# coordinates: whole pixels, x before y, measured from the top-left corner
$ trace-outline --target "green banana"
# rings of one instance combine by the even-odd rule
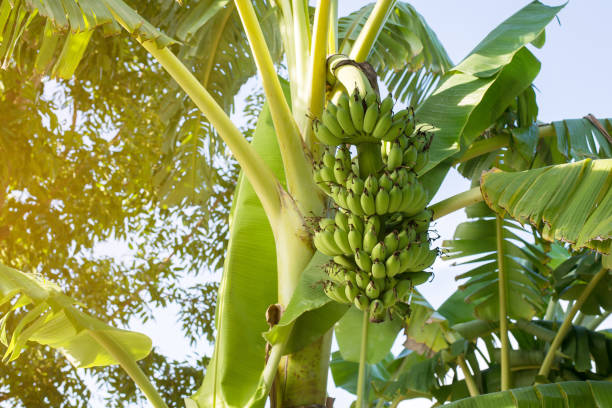
[[[377,259],[372,263],[371,271],[372,275],[373,278],[377,279],[381,279],[386,277],[386,270],[385,265],[381,260]]]
[[[369,104],[365,112],[363,123],[363,131],[368,134],[371,134],[373,131],[377,122],[379,115],[379,109],[378,102],[374,102]]]
[[[365,233],[364,232],[364,226],[363,221],[361,217],[354,214],[350,214],[348,222],[349,223],[349,227],[352,227],[351,226],[361,234]]]
[[[413,285],[411,281],[409,280],[401,280],[397,285],[395,289],[397,294],[397,299],[401,302],[409,302],[413,289]]]
[[[365,228],[367,230],[373,228],[377,236],[379,234],[381,229],[382,223],[380,217],[376,215],[373,215],[368,217],[367,216]]]
[[[338,227],[344,231],[349,231],[348,216],[344,211],[337,211],[334,218],[335,224]]]
[[[388,155],[387,160],[387,170],[392,171],[402,165],[403,156],[403,152],[401,148],[398,143],[394,143],[391,148]]]
[[[355,252],[363,246],[363,237],[361,233],[355,228],[351,225],[349,228],[348,236],[348,240],[350,247],[351,248],[353,252]]]
[[[386,247],[383,241],[379,241],[372,250],[371,257],[374,261],[375,260],[377,259],[381,261],[385,261],[386,259],[387,254]]]
[[[401,190],[396,183],[391,189],[389,193],[389,203],[388,212],[393,213],[397,212],[400,208],[403,198],[402,190]]]
[[[359,293],[359,289],[354,285],[350,282],[347,282],[346,286],[345,287],[345,294],[347,299],[352,300],[356,299],[356,298]]]
[[[351,179],[350,188],[356,196],[360,196],[363,192],[365,187],[365,184],[363,180],[357,176],[355,176]]]
[[[314,131],[316,137],[320,142],[329,146],[336,146],[342,143],[341,139],[333,135],[332,133],[326,126],[319,122],[315,122]]]
[[[335,301],[339,303],[342,303],[342,298],[337,297],[337,296],[334,290],[335,286],[332,282],[328,281],[325,281],[323,285],[323,289],[325,294],[330,298]]]
[[[357,90],[349,99],[349,108],[353,126],[357,132],[361,132],[363,129],[364,118],[364,114],[363,101],[359,95]]]
[[[385,134],[383,135],[382,140],[389,141],[394,141],[399,137],[405,126],[403,122],[402,121],[396,122],[395,119],[392,123],[392,124]]]
[[[397,249],[401,250],[407,247],[410,243],[414,241],[416,237],[416,232],[411,228],[407,229],[403,229],[398,235],[398,245]]]
[[[332,182],[335,183],[335,178],[333,172],[333,168],[332,168],[325,166],[320,169],[320,175],[321,179],[324,183],[328,183]]]
[[[349,98],[347,93],[343,92],[340,96],[337,102],[336,107],[337,105],[336,112],[341,107],[347,111],[349,111]]]
[[[331,100],[329,101],[328,101],[324,109],[328,111],[332,114],[335,115],[337,111],[337,105],[335,105]]]
[[[324,110],[321,117],[321,121],[325,126],[336,138],[341,139],[345,137],[343,130],[336,118],[336,113],[332,114],[329,110]]]
[[[418,153],[415,147],[414,146],[410,146],[405,150],[404,151],[403,155],[402,164],[408,169],[413,169],[416,165],[417,163]]]
[[[382,301],[378,299],[374,299],[369,306],[369,318],[370,322],[375,323],[380,323],[384,321],[386,316],[386,309]]]
[[[433,217],[433,213],[430,209],[426,209],[411,217],[410,221],[414,226],[416,234],[427,231],[431,222]]]
[[[420,272],[413,272],[408,275],[408,277],[412,282],[414,287],[415,286],[416,286],[426,282],[430,279],[432,273],[430,272],[418,271]]]
[[[356,130],[354,126],[352,121],[350,112],[342,107],[338,107],[338,112],[337,110],[336,118],[346,135],[351,136],[356,134]]]
[[[357,287],[356,278],[356,272],[351,270],[346,270],[344,276],[346,285],[347,284],[352,284],[352,286]]]
[[[358,267],[362,270],[368,273],[372,270],[372,261],[369,254],[367,253],[363,250],[359,250],[355,252],[355,261]]]
[[[388,114],[392,111],[393,105],[393,100],[390,94],[381,102],[380,109],[381,115],[386,114],[384,115]]]
[[[370,302],[368,298],[363,294],[359,294],[359,295],[355,297],[354,302],[355,306],[361,311],[365,311],[369,310]]]
[[[385,214],[388,212],[390,201],[389,193],[382,186],[376,195],[375,202],[375,210],[376,214],[381,215]]]
[[[344,254],[352,254],[353,252],[350,246],[348,239],[348,234],[347,232],[340,229],[341,228],[336,228],[334,232],[334,239],[336,243],[337,246],[341,249]]]
[[[338,148],[335,155],[336,160],[340,160],[343,164],[346,169],[349,170],[351,169],[351,158],[349,149],[348,149],[345,144],[338,147]]]
[[[360,201],[361,207],[366,215],[371,215],[376,213],[375,199],[373,195],[374,194],[371,194],[367,188],[365,188],[363,193],[360,197]]]
[[[378,102],[378,97],[376,93],[374,92],[368,92],[365,96],[364,100],[367,106],[373,103]]]
[[[389,288],[383,293],[382,297],[383,305],[388,308],[394,305],[397,299],[396,289],[394,288]]]
[[[347,177],[350,169],[345,167],[341,160],[336,158],[335,162],[335,166],[333,168],[334,175],[335,181],[339,184],[343,185],[346,184]]]
[[[379,186],[377,177],[373,176],[374,175],[369,175],[366,179],[364,184],[365,188],[366,189],[371,192],[374,192],[378,190]]]
[[[334,256],[333,261],[337,264],[349,269],[353,269],[357,266],[350,260],[346,257],[341,255],[336,255],[338,256]]]
[[[332,185],[330,195],[334,201],[335,202],[341,207],[343,208],[347,208],[347,204],[346,199],[347,192],[345,188],[341,186],[337,185]]]
[[[386,235],[383,241],[386,247],[386,249],[388,253],[392,253],[396,251],[399,245],[399,234],[397,230],[394,230]]]
[[[372,132],[372,137],[381,140],[390,128],[392,124],[392,117],[390,113],[382,114],[382,111],[378,119],[376,124]]]
[[[429,160],[429,153],[430,152],[426,151],[418,154],[416,162],[414,167],[414,171],[419,172],[426,166]]]
[[[324,154],[323,152],[322,160],[323,166],[330,168],[333,168],[335,164],[335,159],[334,155],[331,151],[330,149],[325,149]]]
[[[365,290],[365,289],[369,283],[369,276],[366,272],[360,271],[359,270],[356,274],[356,281],[357,285],[360,289]]]
[[[344,279],[344,269],[339,265],[335,263],[331,263],[326,266],[325,271],[329,277],[332,281],[338,284],[344,284],[345,280]]]
[[[427,201],[427,193],[421,183],[416,183],[414,186],[412,196],[412,202],[409,208],[405,209],[404,212],[409,216],[418,214],[420,212],[425,208]]]
[[[364,212],[361,206],[360,199],[361,196],[358,196],[353,193],[353,191],[349,190],[348,193],[346,200],[347,207],[350,211],[351,212],[356,215],[364,215]]]
[[[376,299],[380,294],[380,288],[373,282],[375,281],[370,281],[365,289],[366,296],[371,299]]]
[[[378,242],[378,239],[377,234],[373,226],[369,229],[368,229],[364,235],[363,240],[363,245],[362,249],[363,249],[370,254],[374,247]]]
[[[406,212],[410,211],[413,207],[413,193],[414,189],[413,185],[407,184],[402,187],[402,196],[403,194],[402,203],[399,210],[399,211],[404,212]]]
[[[409,318],[411,314],[411,309],[409,305],[405,303],[397,302],[393,307],[392,309],[398,316],[401,320],[405,320]]]
[[[318,250],[326,255],[333,256],[342,254],[342,251],[336,245],[333,237],[333,233],[327,230],[322,230],[315,233],[313,240],[314,245]]]
[[[399,255],[401,253],[397,252],[395,252],[389,257],[388,257],[385,263],[386,272],[387,276],[391,278],[400,273],[401,269],[401,263]]]
[[[387,191],[390,191],[393,186],[393,182],[387,173],[384,173],[383,175],[379,177],[378,182],[379,188],[383,188]]]

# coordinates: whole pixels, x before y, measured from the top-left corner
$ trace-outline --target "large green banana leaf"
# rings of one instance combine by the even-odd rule
[[[379,76],[385,83],[390,91],[396,98],[413,106],[417,106],[423,99],[437,84],[440,77],[450,69],[451,65],[449,57],[435,34],[427,24],[422,16],[408,3],[398,2],[385,22],[367,60],[374,68]],[[373,3],[367,5],[345,17],[340,18],[338,22],[338,34],[340,42],[339,52],[348,54],[352,45],[358,36],[374,7]]]
[[[495,29],[457,66],[442,78],[439,86],[417,109],[417,119],[437,129],[430,153],[430,164],[423,172],[427,171],[469,145],[483,131],[492,124],[515,98],[531,85],[540,68],[540,64],[525,46],[538,38],[544,31],[545,27],[564,6],[549,7],[535,1],[520,10]]]
[[[191,407],[244,407],[256,390],[265,362],[265,340],[262,335],[268,328],[265,316],[267,308],[277,302],[277,276],[275,243],[271,228],[260,202],[248,180],[241,175],[235,196],[230,221],[230,236],[217,303],[216,323],[217,331],[214,354],[208,366],[202,387],[189,399]],[[281,157],[270,113],[266,103],[260,116],[251,145],[281,181],[285,179]]]
[[[493,210],[502,215],[507,214],[524,224],[529,223],[542,232],[543,238],[551,241],[556,240],[569,243],[576,249],[589,248],[609,255],[612,241],[612,159],[592,160],[588,159],[578,162],[551,166],[515,173],[492,171],[482,175],[481,189],[486,202]]]
[[[118,364],[117,360],[95,340],[92,334],[99,332],[106,334],[136,360],[140,360],[148,355],[151,349],[151,341],[146,335],[112,327],[101,321],[86,314],[77,307],[75,301],[62,293],[59,287],[34,275],[24,273],[0,264],[0,305],[8,307],[8,312],[2,317],[0,325],[0,339],[7,348],[3,358],[10,361],[16,359],[29,342],[35,342],[52,347],[63,353],[74,366],[82,368]]]
[[[445,405],[450,408],[509,408],[513,407],[522,408],[566,407],[595,408],[604,408],[612,406],[612,383],[600,381],[571,381],[559,383],[538,385],[530,387],[521,388],[464,399]]]

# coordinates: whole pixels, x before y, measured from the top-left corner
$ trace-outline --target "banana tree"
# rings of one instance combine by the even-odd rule
[[[509,330],[520,322],[550,329],[529,321],[547,310],[541,295],[549,272],[544,264],[548,241],[566,241],[573,251],[593,251],[605,255],[597,260],[601,268],[580,285],[558,272],[565,296],[578,293],[556,336],[542,339],[550,344],[534,382],[555,380],[549,375],[562,342],[568,338],[576,311],[588,305],[584,313],[601,314],[590,298],[599,281],[607,280],[611,225],[609,120],[589,119],[539,124],[532,83],[541,66],[527,46],[543,46],[546,26],[562,8],[532,2],[490,33],[464,60],[453,68],[444,50],[421,16],[408,4],[382,0],[339,19],[336,0],[321,0],[313,11],[305,1],[280,0],[273,6],[264,2],[192,1],[166,7],[166,15],[155,17],[161,27],[174,19],[182,23],[163,32],[121,0],[2,1],[0,25],[3,59],[63,77],[73,76],[96,29],[112,35],[125,29],[179,86],[168,98],[189,97],[230,150],[242,169],[229,217],[230,233],[217,303],[215,349],[200,390],[184,401],[189,408],[263,406],[269,397],[271,406],[325,406],[333,326],[343,359],[356,364],[357,406],[384,405],[388,396],[396,405],[404,396],[434,396],[441,401],[460,398],[461,392],[441,394],[441,379],[448,368],[460,367],[470,396],[497,389],[479,387],[473,377],[480,375],[469,335],[438,320],[435,327],[428,327],[433,312],[413,287],[431,277],[427,270],[438,252],[430,247],[430,221],[484,200],[488,206],[475,216],[480,218],[458,232],[457,256],[486,253],[465,287],[476,306],[467,312],[485,321],[485,336],[495,332],[500,339],[499,364],[489,369],[500,374],[499,389],[504,392],[513,387]],[[242,68],[231,57],[190,64],[199,53],[214,53],[229,25],[239,35],[229,49],[250,54],[267,98],[250,143],[229,117],[233,91],[223,79]],[[101,359],[100,364],[120,363],[155,407],[165,407],[161,397],[136,368],[126,346],[97,333],[106,331],[66,317],[77,334],[89,335],[116,359]],[[55,319],[48,319],[36,296],[27,294],[28,303],[15,303],[16,308],[35,303],[14,328],[13,339],[22,338],[60,348],[66,341],[53,342],[29,332],[44,330],[53,338]],[[456,166],[475,183],[473,189],[425,209],[451,167]],[[434,336],[429,359],[410,353],[395,359],[387,354],[402,326],[410,338]],[[520,228],[510,218],[531,224],[536,241],[517,246],[512,229]],[[368,373],[385,359],[396,365],[395,375],[378,377],[382,387]],[[588,383],[591,401],[610,397],[609,383]],[[383,82],[398,100],[414,105],[412,109],[394,109],[393,98],[380,98]],[[279,42],[284,50],[287,80],[278,75]],[[5,297],[25,291],[18,281]],[[424,368],[428,384],[415,383]],[[10,271],[1,280],[11,283],[16,272]],[[243,79],[250,75],[248,66],[237,74]],[[563,387],[586,395],[587,388]],[[490,356],[494,355],[494,341],[488,337]],[[483,230],[487,240],[472,242]]]

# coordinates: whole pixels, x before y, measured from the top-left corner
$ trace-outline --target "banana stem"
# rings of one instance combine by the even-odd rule
[[[365,180],[368,176],[376,174],[383,167],[383,163],[379,144],[366,143],[357,144],[358,160],[360,176]]]
[[[148,400],[154,408],[169,408],[166,404],[155,388],[130,354],[125,351],[114,339],[104,332],[92,330],[90,333],[94,339],[118,361],[120,365],[145,395]]]
[[[288,335],[286,340],[280,343],[275,344],[271,348],[269,356],[260,379],[256,393],[251,398],[246,407],[252,407],[261,403],[269,394],[275,379],[280,361],[287,343],[289,337]]]
[[[184,64],[167,48],[159,48],[154,41],[142,41],[142,45],[164,68],[189,96],[200,110],[208,119],[231,150],[257,194],[272,225],[276,223],[280,210],[280,199],[282,187],[274,174],[263,160],[255,151],[224,111]]]
[[[478,388],[470,371],[467,365],[465,360],[461,354],[457,358],[458,365],[459,365],[464,375],[466,384],[471,397],[474,397],[480,395]]]
[[[448,198],[429,207],[433,213],[433,221],[453,212],[473,204],[483,201],[483,197],[479,187],[475,187],[471,189]]]
[[[553,364],[556,352],[561,345],[571,326],[574,317],[580,309],[593,290],[604,276],[608,273],[608,269],[602,268],[590,281],[565,317],[563,322],[552,342],[537,376],[548,377],[552,364]]]
[[[349,57],[357,62],[361,62],[365,61],[371,50],[391,10],[395,4],[395,0],[378,0],[375,5],[363,28],[352,47]]]
[[[501,355],[501,391],[508,390],[511,386],[509,353],[510,347],[508,333],[507,298],[507,278],[504,264],[503,235],[503,218],[497,215],[496,220],[496,236],[498,268],[499,309],[500,327]]]
[[[367,402],[365,384],[366,380],[367,348],[367,342],[369,322],[368,312],[364,310],[363,315],[361,341],[360,356],[358,376],[356,408],[367,408]]]
[[[331,0],[330,15],[330,19],[328,39],[328,54],[336,54],[338,51],[338,0]]]
[[[237,8],[250,44],[251,50],[260,74],[270,110],[280,149],[286,176],[288,190],[292,195],[303,213],[321,213],[323,209],[323,204],[318,195],[313,193],[317,188],[312,177],[311,166],[305,154],[300,132],[284,95],[260,26],[250,0],[236,0],[235,4]],[[298,34],[302,32],[302,28],[294,27]],[[297,49],[298,54],[302,53],[302,49]],[[300,102],[293,100],[294,106]],[[298,41],[303,41],[303,35]],[[303,53],[307,54],[307,47]],[[304,59],[303,64],[308,64]],[[302,13],[305,7],[301,7]],[[298,78],[306,78],[305,75]],[[304,96],[298,96],[298,100]]]
[[[546,311],[544,316],[544,320],[552,320],[554,316],[555,309],[557,304],[557,301],[552,298],[552,295],[548,303]]]

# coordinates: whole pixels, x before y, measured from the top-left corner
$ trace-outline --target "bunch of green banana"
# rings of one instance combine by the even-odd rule
[[[375,93],[367,93],[364,98],[356,91],[350,95],[345,92],[335,103],[329,102],[322,115],[313,125],[314,135],[326,146],[320,159],[315,165],[314,180],[331,199],[333,216],[319,219],[314,230],[314,244],[319,251],[333,258],[325,267],[328,278],[323,284],[324,292],[335,302],[350,304],[368,313],[372,322],[380,322],[394,314],[404,318],[408,313],[413,287],[428,280],[431,274],[423,270],[433,264],[438,254],[437,249],[431,249],[428,232],[432,216],[426,207],[429,196],[416,174],[427,165],[431,135],[416,129],[412,110],[405,109],[393,114],[393,101],[390,96],[380,101]],[[357,144],[357,149],[348,146]]]

